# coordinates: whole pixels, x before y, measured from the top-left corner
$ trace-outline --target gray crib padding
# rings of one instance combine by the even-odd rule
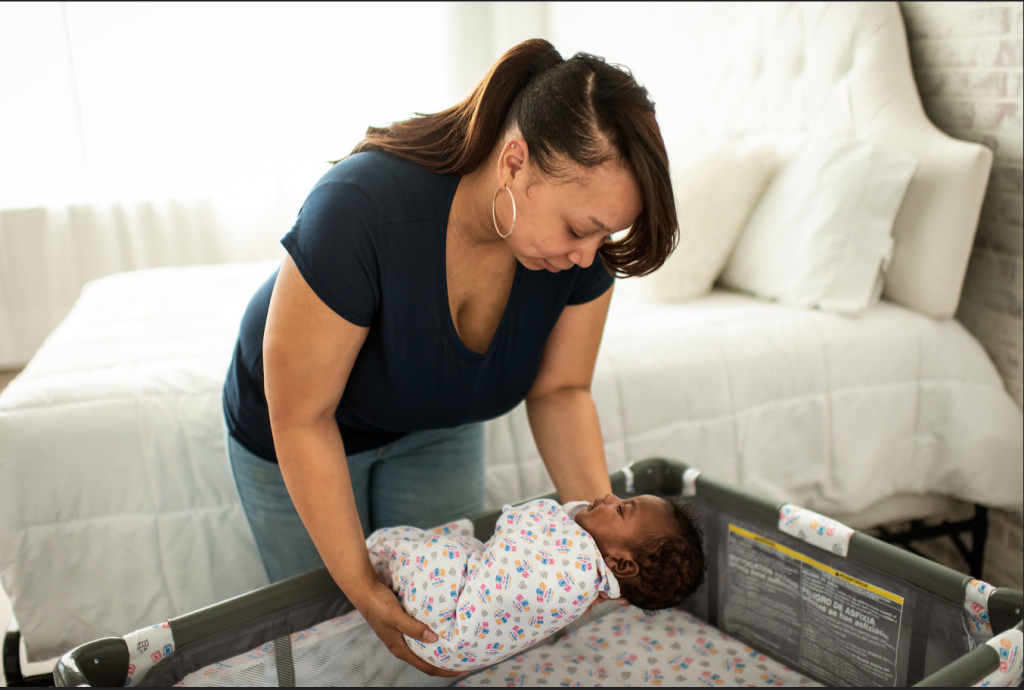
[[[962,612],[962,600],[955,604],[897,576],[823,550],[734,513],[722,511],[699,500],[691,503],[709,544],[709,581],[688,606],[696,615],[761,652],[822,683],[836,686],[911,685],[971,650]],[[786,550],[806,559],[807,563],[787,554]],[[745,535],[761,538],[775,549]]]
[[[978,681],[999,668],[1000,661],[998,653],[988,645],[981,645],[969,653],[952,662],[941,671],[918,682],[914,687],[971,687]]]
[[[885,572],[892,573],[930,592],[959,605],[963,603],[965,585],[969,578],[946,567],[859,532],[855,532],[851,538],[847,559]],[[697,479],[697,495],[702,501],[716,507],[750,519],[772,530],[777,529],[781,503],[773,502],[746,490],[721,483],[700,475]],[[662,462],[661,473],[681,476],[689,467],[683,464],[661,459],[646,462]],[[661,490],[652,493],[669,493]]]
[[[182,647],[220,632],[246,624],[260,617],[323,595],[337,595],[341,592],[326,568],[321,568],[285,580],[173,619],[169,621],[177,648]],[[352,609],[351,604],[347,604],[349,608],[334,615],[340,615]]]
[[[963,603],[965,586],[970,578],[949,568],[856,531],[851,538],[848,559],[884,571],[897,574],[903,579],[958,605]]]

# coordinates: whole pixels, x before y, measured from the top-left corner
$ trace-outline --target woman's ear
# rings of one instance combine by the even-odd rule
[[[635,560],[630,556],[608,556],[604,559],[607,565],[615,576],[620,579],[628,579],[639,575],[639,567]]]
[[[520,173],[529,155],[525,140],[518,136],[505,142],[499,155],[498,164],[499,179],[504,180],[507,185]]]

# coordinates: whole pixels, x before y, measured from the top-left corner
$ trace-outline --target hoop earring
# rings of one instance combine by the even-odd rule
[[[511,235],[512,231],[513,231],[516,218],[516,205],[511,190],[506,186],[497,188],[492,199],[492,221],[498,235],[504,239]],[[503,235],[498,227],[496,220],[495,206],[498,193],[501,189],[505,189],[508,193],[512,202],[513,214],[512,224],[507,234]]]

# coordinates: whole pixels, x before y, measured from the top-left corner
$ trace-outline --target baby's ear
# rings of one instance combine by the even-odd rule
[[[626,579],[634,577],[639,574],[639,566],[633,558],[626,556],[609,556],[604,558],[606,563],[616,577],[620,579]]]

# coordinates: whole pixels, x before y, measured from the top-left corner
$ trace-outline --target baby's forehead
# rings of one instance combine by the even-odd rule
[[[638,501],[643,501],[655,511],[666,517],[672,516],[674,512],[672,503],[666,498],[651,494],[644,494],[636,497]]]
[[[645,495],[636,497],[638,502],[643,501],[646,515],[648,519],[655,524],[669,526],[675,524],[675,510],[673,504],[664,498],[653,495]]]

